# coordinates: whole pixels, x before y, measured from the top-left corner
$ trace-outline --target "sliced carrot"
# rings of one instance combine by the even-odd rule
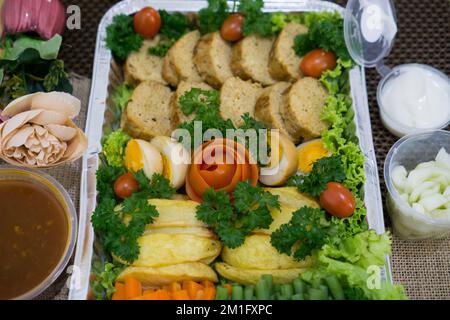
[[[222,287],[227,288],[228,292],[231,297],[232,293],[232,285],[230,284],[225,284],[223,285],[222,286]]]
[[[159,300],[171,300],[171,295],[167,290],[161,289],[159,290],[157,290],[156,293],[158,296]]]
[[[190,300],[190,298],[188,292],[185,290],[178,290],[180,291],[173,292],[172,295],[173,300]]]
[[[170,293],[167,291],[163,289],[159,289],[154,291],[145,293],[143,296],[144,300],[170,300]]]
[[[132,277],[126,277],[125,280],[125,297],[128,301],[136,297],[138,297],[142,295],[142,287],[140,282],[136,279]]]
[[[200,284],[205,288],[211,287],[215,287],[214,283],[210,281],[206,280],[202,280]]]
[[[204,300],[215,300],[216,294],[216,289],[213,285],[213,287],[206,287],[204,290]]]
[[[182,289],[181,284],[177,282],[174,282],[167,286],[164,286],[163,289],[167,290],[167,291],[172,293],[178,291]]]
[[[192,299],[196,299],[197,293],[198,291],[203,289],[203,286],[193,281],[183,281],[183,283],[182,288],[188,292],[190,298]]]
[[[152,289],[146,289],[148,290],[144,290],[142,295],[150,294],[156,291]]]
[[[112,300],[125,300],[126,296],[125,295],[125,284],[124,284],[120,282],[116,282],[115,285],[115,290],[116,290],[112,297]]]
[[[155,291],[153,292],[147,293],[143,295],[143,299],[146,300],[159,300],[159,296],[157,292]]]
[[[195,300],[205,300],[205,293],[204,288],[200,290],[199,289],[196,293],[196,296],[192,299]]]

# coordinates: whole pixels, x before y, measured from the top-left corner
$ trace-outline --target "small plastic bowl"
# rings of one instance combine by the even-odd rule
[[[419,128],[411,127],[399,122],[390,116],[386,109],[381,100],[381,96],[383,91],[386,84],[394,78],[398,77],[405,69],[412,67],[417,67],[422,68],[440,77],[450,85],[450,80],[447,75],[436,69],[427,65],[421,64],[404,64],[396,67],[382,79],[378,86],[377,91],[377,100],[379,107],[380,117],[383,124],[391,133],[398,137],[402,137],[406,135],[435,130],[446,128],[450,123],[450,111],[447,117],[443,119],[442,123],[434,127],[426,128]]]
[[[441,238],[450,234],[450,219],[434,219],[411,208],[400,196],[391,179],[391,173],[394,167],[401,165],[405,167],[408,172],[414,169],[420,163],[434,160],[437,154],[441,148],[445,148],[447,152],[450,152],[450,132],[442,130],[435,130],[406,136],[395,143],[388,153],[384,166],[384,176],[388,191],[387,198],[387,206],[392,222],[395,233],[402,239],[422,239]]]
[[[47,174],[35,170],[20,168],[6,165],[4,166],[0,166],[0,180],[20,180],[34,183],[39,185],[51,192],[60,203],[66,214],[68,226],[68,234],[67,241],[64,252],[56,266],[41,283],[29,291],[17,297],[13,298],[13,300],[29,300],[39,295],[53,283],[54,283],[67,265],[73,252],[76,240],[77,224],[77,215],[76,210],[70,197],[66,190],[53,178]]]

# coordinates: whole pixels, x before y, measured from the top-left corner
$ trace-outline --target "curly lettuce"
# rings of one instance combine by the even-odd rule
[[[322,141],[328,150],[335,155],[340,155],[345,173],[345,177],[343,184],[354,194],[356,201],[356,209],[353,216],[337,221],[345,226],[346,234],[343,236],[349,236],[359,232],[365,231],[368,227],[365,219],[366,211],[363,202],[364,195],[363,188],[365,181],[365,173],[364,166],[365,160],[364,155],[359,145],[354,118],[355,116],[352,105],[352,101],[349,95],[349,85],[348,72],[352,65],[352,62],[338,59],[337,66],[334,70],[325,71],[320,80],[329,93],[327,101],[322,113],[322,119],[330,124],[330,128],[322,132]]]
[[[116,167],[122,167],[124,163],[124,157],[125,149],[126,145],[130,139],[130,137],[120,129],[112,132],[104,137],[102,145],[103,149],[103,153],[109,166]]]
[[[401,285],[394,285],[381,279],[381,269],[384,265],[386,255],[390,254],[391,250],[391,242],[390,235],[386,233],[379,236],[375,231],[370,230],[342,240],[337,245],[325,245],[319,252],[317,256],[317,268],[304,275],[304,278],[309,279],[320,274],[329,273],[337,276],[347,285],[347,292],[360,292],[360,298],[366,298],[370,300],[402,300],[407,299],[404,289]]]

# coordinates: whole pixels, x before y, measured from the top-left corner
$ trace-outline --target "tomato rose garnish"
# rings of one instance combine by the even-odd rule
[[[249,181],[251,185],[256,186],[259,176],[258,167],[254,160],[250,157],[248,150],[240,143],[227,139],[215,139],[215,140],[207,142],[202,145],[194,152],[192,163],[189,168],[186,180],[186,191],[189,197],[194,201],[201,202],[203,193],[208,189],[213,188],[217,191],[225,191],[230,195],[235,189],[237,184],[242,181]]]

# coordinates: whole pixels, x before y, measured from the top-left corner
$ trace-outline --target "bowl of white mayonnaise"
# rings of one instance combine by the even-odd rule
[[[399,137],[406,135],[425,131],[446,128],[450,123],[450,80],[448,76],[436,69],[426,65],[420,64],[406,64],[395,67],[383,78],[378,87],[377,96],[380,112],[381,119],[385,127],[393,134]]]

